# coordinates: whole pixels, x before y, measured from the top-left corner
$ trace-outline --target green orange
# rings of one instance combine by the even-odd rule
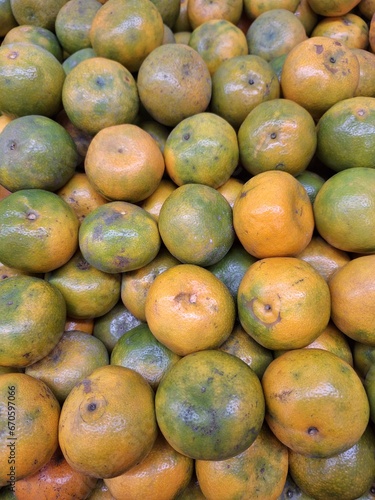
[[[8,31],[2,42],[2,45],[20,42],[32,43],[41,46],[53,54],[59,62],[62,62],[63,56],[63,50],[54,32],[38,26],[28,25],[21,25],[15,27]]]

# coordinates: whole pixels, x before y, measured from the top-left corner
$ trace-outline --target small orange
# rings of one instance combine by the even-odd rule
[[[229,21],[234,24],[237,24],[242,14],[243,2],[242,0],[233,0],[229,1],[223,0],[219,0],[215,2],[211,2],[206,0],[188,0],[187,7],[187,13],[190,24],[193,29],[196,28],[206,21],[214,19],[224,19]]]
[[[157,276],[151,285],[146,298],[145,312],[146,320],[151,331],[158,340],[180,356],[205,349],[212,349],[221,345],[229,336],[233,328],[235,319],[235,306],[234,301],[227,287],[212,273],[202,267],[190,264],[180,264],[172,267]]]
[[[263,58],[269,62],[276,57],[289,53],[291,49],[299,43],[307,39],[306,31],[302,23],[294,13],[289,10],[281,8],[276,8],[261,13],[250,25],[246,35],[248,45],[249,53],[257,55]]]
[[[57,400],[45,383],[23,373],[2,373],[0,377],[1,411],[2,415],[0,426],[0,432],[2,436],[0,443],[0,486],[10,485],[14,488],[15,482],[35,473],[51,459],[58,446],[58,428],[60,413],[60,406]]]
[[[155,409],[157,421],[161,432],[172,447],[181,453],[197,460],[224,460],[235,456],[244,451],[255,441],[261,430],[264,418],[264,398],[260,381],[252,369],[237,357],[219,350],[211,349],[192,353],[183,357],[168,371],[159,384],[155,397]]]
[[[356,56],[359,62],[360,70],[359,82],[357,88],[355,92],[354,97],[360,96],[371,97],[375,97],[375,54],[364,49],[351,49]]]
[[[309,111],[314,119],[318,120],[332,105],[339,101],[353,96],[359,81],[359,63],[357,58],[346,45],[329,37],[318,36],[309,38],[295,46],[288,54],[284,62],[281,77],[281,88],[284,97],[295,101]]]
[[[189,45],[189,43],[190,37],[192,32],[190,31],[180,31],[182,32],[178,32],[174,33],[175,43],[183,44],[185,45]]]
[[[130,123],[106,127],[98,132],[90,143],[84,162],[85,172],[90,182],[99,193],[107,199],[125,201],[136,203],[142,201],[152,194],[158,186],[164,173],[165,164],[163,155],[155,140],[148,133],[138,126]]]
[[[365,20],[358,15],[351,12],[344,15],[335,17],[325,17],[318,22],[311,33],[311,37],[321,36],[325,36],[339,41],[349,48],[366,49],[369,43],[369,28]]]
[[[245,331],[259,343],[269,349],[293,349],[304,347],[314,341],[323,331],[329,322],[331,307],[329,287],[323,278],[307,263],[297,258],[291,257],[273,257],[258,260],[248,268],[239,286],[237,299],[239,319]]]
[[[356,257],[346,264],[340,269],[335,272],[329,281],[329,285],[332,301],[332,319],[336,326],[348,336],[356,341],[366,344],[375,345],[375,330],[373,318],[367,313],[373,309],[375,298],[375,255]]]
[[[206,63],[211,75],[212,75],[223,61],[233,57],[248,54],[248,47],[246,37],[242,30],[226,19],[213,19],[204,22],[194,29],[189,39],[189,45],[197,51],[202,57]]]
[[[319,190],[322,186],[326,180],[322,176],[315,172],[308,169],[297,175],[296,174],[296,179],[302,184],[306,191],[309,197],[312,204],[314,203],[317,194]]]
[[[112,495],[118,500],[138,500],[145,497],[149,500],[169,500],[175,498],[177,494],[187,487],[191,479],[194,468],[194,463],[192,459],[178,452],[167,442],[160,432],[149,454],[139,463],[123,474],[114,478],[106,479],[104,481]]]
[[[344,15],[350,11],[359,4],[360,0],[341,0],[334,2],[329,1],[325,0],[308,0],[311,7],[317,14],[327,17],[338,16]]]
[[[247,171],[253,175],[269,170],[283,170],[295,176],[301,173],[306,169],[315,153],[317,145],[317,135],[314,120],[308,111],[294,101],[278,98],[258,104],[248,115],[243,122],[238,132],[238,137],[241,163]]]
[[[165,145],[164,152],[166,171],[173,182],[179,186],[189,183],[203,184],[217,188],[226,182],[236,169],[239,158],[239,150],[236,131],[226,120],[213,113],[203,112],[184,119],[170,132]]]
[[[153,3],[157,8],[161,15],[164,25],[171,30],[174,26],[179,16],[180,10],[180,0],[152,0]]]
[[[217,70],[212,77],[212,99],[210,105],[210,110],[225,119],[237,130],[240,126],[250,111],[258,104],[265,101],[280,97],[280,85],[276,74],[269,63],[259,56],[252,54],[234,57],[222,62]]]
[[[360,342],[354,341],[352,347],[354,367],[357,372],[362,379],[365,380],[367,374],[372,365],[375,364],[375,346],[364,344]]]
[[[217,188],[217,189],[224,197],[228,202],[232,209],[236,200],[242,189],[244,182],[236,177],[232,176],[223,184]]]
[[[167,178],[162,178],[158,186],[155,190],[151,195],[141,202],[140,206],[145,210],[158,222],[160,211],[162,206],[164,202],[168,197],[177,187],[172,181]]]
[[[257,174],[244,184],[240,194],[237,198],[233,208],[233,223],[236,234],[243,246],[249,253],[258,258],[278,256],[293,256],[305,249],[312,237],[314,229],[314,221],[312,205],[304,188],[290,173],[279,170],[271,170]]]
[[[206,110],[210,102],[211,96],[211,77],[207,66],[201,55],[190,46],[179,43],[166,44],[156,48],[146,58],[139,69],[137,77],[137,83],[140,100],[147,112],[157,121],[166,126],[174,127],[183,119]]]
[[[18,24],[12,12],[10,0],[0,0],[0,37],[4,37],[12,28],[17,26]]]
[[[69,56],[63,61],[62,65],[66,75],[78,64],[84,60],[91,58],[96,57],[96,54],[91,47],[87,48],[81,49]]]
[[[362,16],[366,19],[370,21],[372,17],[375,12],[375,7],[374,0],[361,0],[358,4],[358,10]]]
[[[151,451],[157,435],[157,427],[155,415],[153,390],[143,377],[133,370],[120,366],[107,365],[96,369],[87,377],[72,388],[63,405],[59,422],[59,444],[66,460],[76,470],[98,478],[106,478],[118,476],[138,463]]]
[[[41,189],[25,189],[13,193],[0,201],[0,218],[2,222],[2,230],[0,236],[0,261],[7,265],[32,273],[42,273],[51,271],[66,263],[72,256],[78,247],[78,231],[79,223],[76,215],[72,208],[61,198],[57,194]]]
[[[172,255],[181,262],[203,266],[215,264],[228,252],[234,241],[234,233],[232,219],[232,210],[226,199],[215,189],[207,185],[188,183],[176,188],[164,202],[160,211],[158,223],[159,231],[162,241]]]
[[[98,56],[114,60],[120,63],[132,73],[137,72],[145,58],[156,48],[162,44],[164,33],[163,19],[158,9],[151,0],[109,0],[98,10],[92,21],[89,36],[92,47]]]
[[[53,31],[55,26],[55,20],[60,9],[68,0],[10,0],[10,2],[13,14],[16,20],[19,25],[33,25],[42,27]]]
[[[12,121],[13,118],[7,115],[1,114],[0,117],[0,132],[2,132],[8,123]]]
[[[298,6],[299,0],[244,0],[244,10],[249,18],[252,20],[256,18],[263,13],[272,10],[281,8],[294,12]]]
[[[191,27],[187,11],[188,0],[180,0],[180,9],[179,14],[173,27],[173,30],[175,34],[179,32],[182,32],[191,31]]]
[[[31,273],[7,266],[4,264],[0,262],[0,280],[4,280],[14,276],[25,275],[29,275],[34,276],[34,273]],[[35,274],[36,278],[39,275]]]
[[[251,446],[241,453],[227,460],[215,461],[208,461],[196,460],[195,468],[200,487],[207,500],[226,500],[230,498],[268,499],[277,500],[282,492],[288,472],[288,450],[271,432],[266,423]]]
[[[63,56],[63,50],[54,32],[38,26],[28,25],[21,25],[13,28],[7,33],[2,42],[2,45],[21,42],[31,43],[39,45],[53,54],[59,62],[62,62]]]
[[[88,334],[92,334],[93,332],[94,324],[94,320],[93,318],[87,319],[78,319],[67,316],[66,318],[64,330],[67,331],[77,330]]]
[[[274,359],[268,366],[262,378],[262,384],[266,405],[266,419],[272,431],[278,439],[296,453],[300,453],[309,457],[324,458],[330,457],[349,449],[359,440],[365,431],[369,421],[369,404],[362,381],[351,366],[341,358],[326,350],[318,349],[293,349]]]
[[[138,113],[139,105],[139,99],[135,80],[131,73],[121,63],[102,57],[94,57],[82,61],[66,75],[62,91],[62,101],[67,115],[75,126],[93,136],[104,128],[125,123],[132,123]]]
[[[317,23],[319,19],[318,15],[313,11],[310,5],[308,0],[299,0],[298,4],[294,12],[294,13],[302,23],[304,25],[307,36],[310,36],[312,31]]]
[[[71,136],[76,145],[79,157],[79,162],[78,166],[81,167],[83,163],[84,158],[86,155],[88,147],[92,139],[91,135],[76,127],[71,121],[63,108],[54,118],[56,122],[63,126],[66,130]]]
[[[171,130],[171,128],[161,124],[155,120],[148,116],[143,119],[141,119],[137,122],[138,126],[150,134],[157,143],[162,153],[164,152],[165,143]]]

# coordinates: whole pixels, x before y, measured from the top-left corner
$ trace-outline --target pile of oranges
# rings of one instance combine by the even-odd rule
[[[278,500],[289,498],[357,500],[375,498],[375,0],[369,0],[89,0],[0,0],[0,499],[229,500]]]

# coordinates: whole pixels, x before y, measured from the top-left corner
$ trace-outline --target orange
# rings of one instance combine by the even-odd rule
[[[270,60],[269,63],[271,67],[274,71],[277,76],[279,83],[281,79],[281,74],[283,65],[287,54],[285,53]]]
[[[253,175],[269,170],[283,170],[295,176],[303,172],[309,164],[315,152],[317,145],[317,135],[314,120],[308,111],[294,101],[278,98],[258,104],[248,115],[243,122],[238,132],[238,137],[241,163],[246,170]]]
[[[86,174],[82,172],[76,172],[56,193],[67,203],[72,207],[80,223],[81,223],[88,214],[97,207],[107,203],[107,200],[97,192],[90,182]]]
[[[81,224],[79,232],[79,246],[85,260],[94,267],[106,273],[122,273],[140,268],[152,261],[158,253],[161,242],[157,224],[150,214],[140,207],[131,203],[119,201],[115,201],[99,206],[88,215]]]
[[[19,25],[33,25],[45,28],[54,31],[56,17],[60,9],[68,0],[10,0],[10,2],[13,14],[16,20]]]
[[[372,17],[375,12],[375,7],[374,0],[361,0],[358,4],[358,10],[361,15],[361,16],[370,21]]]
[[[80,382],[84,378],[91,374],[94,369],[109,364],[109,358],[107,350],[104,344],[97,338],[92,335],[79,331],[65,332],[57,344],[48,354],[38,361],[30,365],[25,368],[25,373],[37,379],[41,380],[51,389],[58,401],[62,404],[76,383]]]
[[[360,96],[371,97],[375,97],[375,54],[368,51],[364,49],[351,49],[356,56],[359,62],[360,70],[359,82],[357,88],[355,92],[354,97]]]
[[[142,321],[146,321],[145,312],[145,304],[149,288],[157,276],[168,269],[180,263],[176,258],[172,256],[168,250],[163,246],[159,251],[155,258],[148,264],[136,270],[127,272],[122,274],[121,283],[121,299],[126,308],[136,317]]]
[[[293,349],[304,347],[315,340],[327,326],[330,316],[331,307],[329,288],[326,282],[309,264],[297,258],[291,257],[273,257],[259,260],[250,266],[243,277],[238,290],[238,311],[239,319],[245,331],[259,343],[269,349]]]
[[[310,457],[321,458],[331,457],[349,449],[359,440],[365,431],[369,421],[369,403],[362,382],[352,367],[342,359],[331,352],[320,349],[293,349],[274,359],[268,366],[262,378],[262,384],[266,405],[266,420],[275,436],[293,451]]]
[[[371,253],[375,251],[375,220],[373,216],[373,208],[375,201],[375,170],[371,168],[356,167],[347,169],[337,173],[326,181],[318,193],[314,203],[314,213],[316,228],[321,237],[338,249],[348,252]]]
[[[143,377],[133,370],[120,366],[107,365],[96,369],[87,377],[73,387],[63,405],[59,423],[59,444],[66,460],[76,470],[98,478],[106,478],[118,476],[138,463],[151,451],[157,435],[154,404],[154,393]]]
[[[90,182],[105,199],[125,201],[136,203],[142,201],[152,194],[158,186],[164,173],[165,164],[163,155],[155,140],[145,131],[135,124],[120,124],[107,127],[99,131],[89,145],[84,163],[85,172]]]
[[[162,206],[164,202],[171,193],[175,190],[177,186],[173,182],[167,178],[162,178],[158,186],[155,190],[151,195],[141,202],[140,206],[145,210],[158,222],[160,211]]]
[[[2,132],[8,123],[12,121],[13,118],[7,115],[0,114],[0,132]]]
[[[352,347],[354,367],[361,378],[364,379],[372,365],[375,364],[375,346],[373,346],[354,341]]]
[[[226,500],[230,498],[268,499],[277,500],[282,492],[288,471],[288,450],[270,431],[264,424],[259,434],[251,446],[241,453],[227,460],[215,461],[207,461],[197,460],[195,467],[200,487],[207,500]]]
[[[369,30],[369,48],[370,52],[375,53],[375,13],[374,13],[370,21]]]
[[[169,29],[173,28],[179,16],[180,12],[180,0],[152,0],[152,3],[156,6],[162,17],[164,25]]]
[[[43,382],[23,373],[8,373],[0,375],[1,415],[0,430],[2,437],[0,444],[0,486],[10,485],[13,489],[17,481],[35,473],[51,459],[58,446],[58,427],[60,412],[59,403],[49,388]]]
[[[96,482],[96,478],[92,478],[73,469],[66,461],[62,455],[61,450],[58,448],[48,463],[41,468],[34,474],[16,482],[14,490],[17,500],[30,500],[30,498],[49,499],[58,498],[61,500],[67,500],[71,498],[87,498],[94,489]]]
[[[311,37],[320,36],[326,36],[344,43],[348,48],[366,49],[369,42],[369,28],[365,20],[358,15],[350,12],[344,15],[336,17],[327,17],[320,20],[316,25],[311,34]]]
[[[91,48],[91,46],[89,34],[92,22],[97,12],[101,6],[100,2],[96,0],[70,0],[62,6],[57,15],[55,22],[55,33],[61,45],[68,54],[72,54],[82,49]]]
[[[23,189],[37,188],[52,191],[56,191],[66,184],[74,174],[78,161],[78,153],[75,143],[64,127],[48,117],[35,115],[29,115],[12,120],[0,135],[0,154],[2,159],[0,163],[0,183],[12,192]]]
[[[76,145],[79,157],[79,161],[78,170],[81,171],[82,164],[87,152],[88,146],[92,140],[92,136],[86,132],[76,127],[71,121],[63,108],[54,118],[56,122],[63,126],[66,130],[71,136]]]
[[[186,118],[173,128],[167,139],[164,150],[166,172],[174,183],[179,186],[189,183],[205,184],[214,188],[218,188],[228,180],[236,169],[239,158],[239,150],[236,131],[226,120],[213,113],[203,112]]]
[[[93,57],[83,61],[70,71],[66,77],[62,91],[62,101],[67,115],[74,125],[93,136],[104,128],[125,123],[131,123],[137,115],[139,107],[139,100],[135,80],[131,73],[120,63],[103,57]]]
[[[296,256],[299,258],[310,264],[327,282],[332,275],[350,261],[350,257],[347,252],[345,252],[334,247],[328,243],[318,235],[314,235],[305,249]]]
[[[94,320],[93,318],[87,319],[78,319],[67,316],[66,318],[65,325],[65,331],[69,331],[76,330],[89,334],[93,333],[94,324]]]
[[[38,277],[38,275],[37,274],[25,272],[15,268],[7,266],[4,264],[0,262],[0,280],[4,280],[14,276],[23,275],[28,275]]]
[[[239,323],[236,323],[230,335],[224,343],[218,348],[221,350],[237,357],[243,361],[256,373],[259,378],[261,378],[266,368],[273,358],[273,354],[272,351],[265,348],[255,341],[252,337],[248,335]]]
[[[41,278],[19,275],[0,281],[1,297],[0,305],[1,309],[0,321],[1,329],[1,340],[0,365],[4,366],[23,367],[31,364],[43,358],[53,349],[63,335],[66,316],[66,308],[64,300],[59,290]]]
[[[175,43],[183,44],[185,45],[189,45],[189,43],[190,37],[192,32],[190,31],[180,31],[182,32],[178,32],[174,33]]]
[[[206,21],[214,19],[224,19],[229,21],[234,24],[237,24],[242,14],[243,2],[242,0],[233,0],[229,1],[223,0],[219,0],[215,2],[204,0],[188,0],[187,7],[187,13],[190,24],[193,29],[196,28]]]
[[[18,25],[17,21],[16,21],[12,12],[10,0],[0,0],[0,37],[4,37],[7,33],[9,31],[14,27]]]
[[[15,43],[0,46],[0,111],[11,116],[38,115],[53,116],[61,109],[62,89],[65,77],[65,73],[60,62],[50,52],[39,45],[22,42]]]
[[[45,279],[59,289],[65,300],[68,316],[80,319],[86,319],[98,317],[103,315],[110,311],[116,304],[120,298],[121,275],[114,273],[109,274],[99,270],[92,266],[86,261],[81,252],[78,250],[68,262],[59,268],[49,273],[47,273]]]
[[[336,499],[349,500],[356,499],[369,490],[373,483],[374,478],[375,460],[373,451],[375,446],[375,436],[372,427],[368,427],[360,439],[351,448],[329,458],[311,458],[291,451],[289,455],[289,467],[290,473],[296,483],[306,494],[311,495],[315,500]]]
[[[163,125],[150,117],[146,117],[145,119],[141,119],[137,124],[140,125],[138,126],[150,134],[157,143],[163,154],[166,141],[171,130],[170,127]]]
[[[352,260],[335,272],[329,281],[329,285],[332,301],[332,319],[336,326],[348,336],[356,341],[366,344],[375,345],[375,333],[374,322],[372,318],[368,313],[373,308],[375,297],[375,255],[368,255],[359,257]]]
[[[375,166],[373,158],[375,150],[375,146],[372,140],[375,129],[375,98],[358,96],[343,100],[335,104],[328,110],[324,114],[319,121],[317,128],[317,155],[325,165],[336,172],[349,168],[362,167],[374,168]]]
[[[191,31],[190,21],[189,20],[187,10],[188,0],[180,0],[180,9],[179,14],[173,27],[174,34],[175,33],[180,32]]]
[[[21,42],[32,43],[41,46],[53,54],[59,62],[62,62],[63,56],[62,48],[54,32],[37,26],[29,25],[20,25],[22,26],[17,26],[8,31],[2,42],[2,45]]]
[[[78,64],[84,60],[91,58],[96,57],[96,54],[91,47],[88,48],[80,49],[69,56],[63,61],[62,65],[65,72],[67,74]]]
[[[42,273],[51,271],[63,265],[72,257],[78,246],[78,230],[79,222],[72,208],[56,194],[42,189],[26,189],[15,192],[3,199],[0,203],[0,218],[2,222],[2,230],[0,236],[0,261],[9,266],[33,273]]]
[[[313,171],[308,170],[304,170],[304,171],[296,176],[297,180],[302,184],[306,191],[309,197],[312,204],[314,203],[317,194],[319,190],[322,186],[326,180],[322,176]]]
[[[109,353],[111,353],[116,343],[126,332],[142,323],[142,322],[128,311],[121,301],[118,304],[111,309],[112,310],[100,317],[95,319],[93,330],[93,335],[102,341],[105,345]]]
[[[373,424],[375,421],[375,372],[374,365],[371,365],[369,369],[366,374],[364,381],[364,385],[368,399],[370,407],[370,419]]]
[[[181,262],[203,266],[215,264],[227,253],[234,241],[234,233],[232,221],[232,210],[226,199],[215,189],[207,185],[190,183],[177,187],[164,202],[160,211],[158,225],[161,238],[164,244],[173,256]]]
[[[298,4],[294,12],[295,16],[301,21],[305,28],[306,33],[309,37],[312,31],[317,23],[319,19],[318,15],[313,11],[310,5],[308,0],[299,0]]]
[[[125,473],[115,478],[105,479],[105,483],[116,500],[138,500],[145,497],[149,500],[167,500],[175,498],[178,493],[187,487],[191,479],[194,468],[194,464],[192,459],[179,453],[167,442],[160,432],[152,449],[145,459]]]
[[[174,127],[182,120],[197,113],[205,111],[211,99],[211,77],[207,66],[201,55],[190,46],[179,43],[166,44],[156,48],[146,58],[139,69],[137,77],[137,83],[140,100],[147,112],[157,121],[164,125]]]
[[[210,105],[210,110],[225,119],[237,130],[240,126],[250,111],[258,104],[262,102],[280,97],[280,85],[276,74],[269,63],[259,56],[250,54],[248,55],[234,57],[222,62],[218,69],[212,77],[212,99]]]
[[[233,210],[234,203],[237,197],[240,193],[244,183],[243,181],[239,179],[232,176],[223,184],[216,189],[224,196],[224,197],[228,202]]]
[[[360,0],[340,0],[335,2],[331,2],[326,0],[308,0],[309,3],[312,9],[318,14],[325,17],[340,16],[345,14],[352,10],[356,6],[358,5]]]
[[[291,49],[299,43],[307,39],[306,31],[302,23],[294,13],[286,9],[280,8],[276,8],[261,13],[251,24],[246,34],[246,37],[248,45],[249,53],[257,55],[268,61],[285,54],[289,53]]]
[[[246,37],[242,30],[226,19],[211,19],[201,24],[194,29],[189,39],[189,45],[197,51],[202,57],[206,63],[211,75],[212,75],[223,61],[233,57],[248,54],[248,47]]]
[[[233,207],[233,223],[236,234],[243,246],[249,253],[258,258],[280,256],[293,256],[304,250],[311,240],[314,229],[313,210],[308,196],[303,186],[289,173],[279,170],[272,170],[257,174],[245,183]]]
[[[357,58],[346,45],[329,37],[318,36],[309,38],[295,46],[288,54],[284,62],[281,77],[281,88],[284,97],[295,101],[309,111],[316,121],[335,103],[353,96],[359,81],[359,63]]]
[[[151,331],[159,341],[174,352],[181,356],[200,350],[217,348],[227,339],[233,329],[235,318],[235,307],[233,299],[227,287],[211,272],[199,266],[188,264],[180,264],[172,267],[157,276],[151,285],[146,298],[145,313],[147,323]]]
[[[246,450],[255,440],[261,430],[264,417],[264,398],[260,381],[255,373],[239,358],[218,350],[205,350],[184,356],[169,370],[158,386],[155,398],[155,409],[158,425],[165,438],[174,449],[181,453],[197,460],[222,460],[230,458]]]
[[[244,10],[249,18],[252,20],[256,18],[263,13],[272,10],[281,8],[294,12],[297,7],[299,3],[299,0],[244,0]]]
[[[120,365],[134,370],[140,374],[150,385],[155,391],[166,372],[180,359],[180,357],[158,341],[152,333],[147,325],[143,323],[125,332],[116,343],[112,351],[110,361],[111,365]]]
[[[164,33],[163,19],[157,7],[149,0],[109,0],[98,10],[92,21],[89,36],[92,47],[98,56],[104,57],[119,62],[132,73],[137,72],[145,58],[156,48],[162,44]]]

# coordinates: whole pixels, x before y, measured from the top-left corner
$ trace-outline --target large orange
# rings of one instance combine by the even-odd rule
[[[2,42],[2,45],[21,42],[36,44],[44,48],[53,54],[59,62],[62,62],[63,56],[63,50],[54,32],[47,29],[31,25],[19,25],[8,31]]]
[[[156,6],[162,17],[164,25],[168,28],[172,30],[179,16],[181,8],[180,5],[180,0],[152,0],[152,3]]]
[[[33,25],[48,29],[53,31],[55,26],[55,20],[60,9],[68,0],[10,0],[12,12],[16,20],[19,25]]]
[[[248,17],[252,20],[256,18],[261,14],[268,11],[281,8],[294,12],[299,4],[299,0],[244,0],[244,10]]]
[[[59,444],[66,460],[74,469],[98,478],[106,478],[118,476],[135,465],[147,455],[152,448],[157,435],[154,404],[154,393],[150,386],[141,375],[133,370],[120,366],[106,365],[95,370],[72,389],[63,405],[59,422]]]
[[[325,17],[318,22],[311,33],[311,37],[320,36],[326,36],[344,43],[348,48],[366,49],[369,43],[369,28],[367,23],[363,18],[356,14],[350,12],[344,15],[335,17]]]
[[[280,170],[273,170],[260,173],[249,179],[243,186],[241,192],[235,202],[233,209],[233,223],[236,234],[243,246],[249,253],[258,258],[278,256],[290,256],[298,254],[307,246],[311,239],[314,229],[314,221],[312,205],[304,188],[291,174]]]
[[[341,0],[333,2],[326,0],[308,0],[311,7],[317,14],[328,17],[344,15],[345,14],[352,10],[355,6],[359,4],[360,0]]]
[[[238,312],[241,323],[246,332],[267,349],[293,349],[303,347],[315,340],[323,331],[326,327],[330,318],[331,305],[329,288],[326,282],[313,267],[298,258],[290,257],[273,257],[259,260],[250,266],[243,277],[238,290]]]
[[[310,457],[323,458],[329,457],[347,450],[357,442],[365,431],[369,421],[369,404],[362,381],[351,366],[345,361],[331,352],[320,349],[293,349],[274,359],[268,366],[262,378],[262,384],[266,405],[266,419],[271,429],[278,439],[292,450]]]

